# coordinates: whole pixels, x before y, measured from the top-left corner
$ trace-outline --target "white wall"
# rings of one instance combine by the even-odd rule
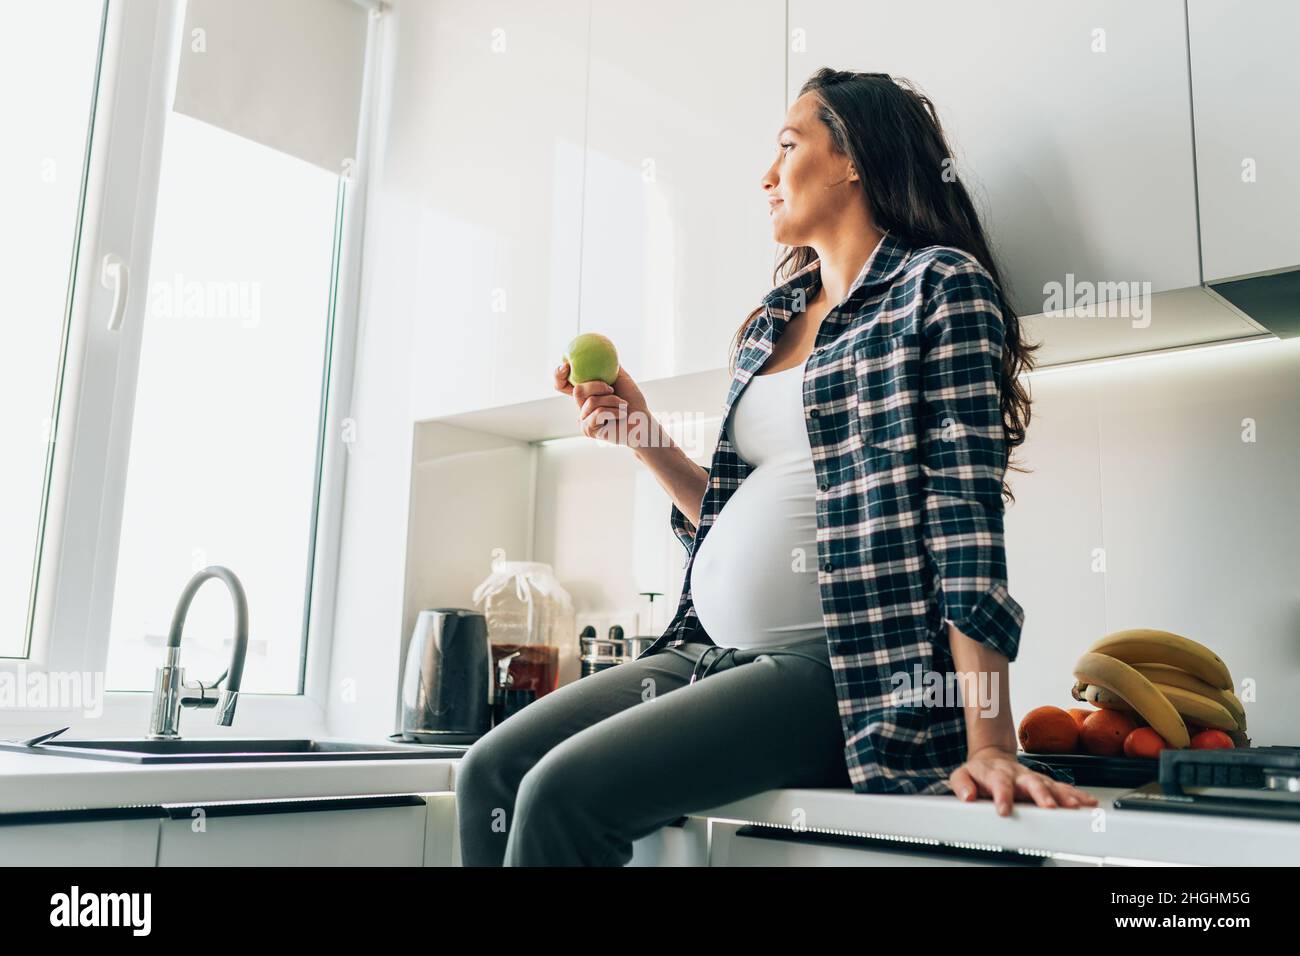
[[[1019,660],[1013,667],[1013,707],[1018,715],[1041,703],[1070,707],[1071,666],[1087,644],[1103,634],[1132,626],[1171,630],[1207,644],[1225,660],[1237,682],[1257,681],[1258,702],[1246,704],[1252,741],[1257,744],[1295,744],[1296,700],[1300,698],[1300,501],[1300,339],[1178,353],[1043,375],[1033,379],[1034,413],[1022,457],[1035,474],[1014,477],[1015,503],[1006,521],[1011,591],[1027,610]],[[1095,548],[1105,548],[1105,573],[1092,571]],[[1242,441],[1244,419],[1255,420],[1255,442]]]
[[[605,445],[583,438],[545,445],[538,460],[537,493],[541,505],[536,512],[535,558],[552,564],[579,611],[636,613],[640,634],[651,634],[647,601],[641,592],[654,591],[664,595],[654,601],[655,637],[664,630],[675,612],[684,574],[685,551],[669,527],[670,500],[647,469],[639,465],[629,449]]]

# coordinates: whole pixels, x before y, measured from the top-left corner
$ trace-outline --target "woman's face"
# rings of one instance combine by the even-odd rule
[[[836,221],[850,209],[855,198],[861,198],[861,189],[849,157],[834,150],[830,131],[818,116],[819,103],[814,92],[800,96],[790,108],[778,137],[776,158],[765,174],[761,183],[769,201],[774,241],[787,246],[816,246],[823,237],[834,234]]]

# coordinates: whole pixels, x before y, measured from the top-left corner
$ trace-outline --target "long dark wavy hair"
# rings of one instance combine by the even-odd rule
[[[1027,471],[1010,461],[1012,451],[1024,442],[1031,411],[1031,397],[1019,377],[1034,367],[1033,353],[1040,346],[1023,341],[1020,320],[1007,301],[1001,277],[974,205],[952,166],[951,153],[932,102],[911,81],[883,73],[845,72],[822,67],[801,87],[800,96],[813,91],[820,102],[819,117],[829,130],[836,150],[852,159],[876,227],[890,232],[914,247],[940,245],[961,249],[976,258],[992,277],[1000,292],[1004,331],[999,403],[1011,471]],[[774,283],[779,286],[818,257],[812,246],[785,247],[774,272]],[[745,319],[732,342],[729,366],[733,373],[737,354],[750,326],[765,308],[761,305]],[[1006,501],[1015,501],[1009,485],[1004,479],[1002,493]]]

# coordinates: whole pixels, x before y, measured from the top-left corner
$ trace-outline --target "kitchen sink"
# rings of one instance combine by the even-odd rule
[[[19,752],[139,764],[179,764],[414,759],[441,759],[462,757],[469,746],[358,742],[343,742],[328,740],[261,738],[199,738],[183,739],[104,738],[80,740],[51,740],[32,746],[10,741],[0,741],[0,751]]]

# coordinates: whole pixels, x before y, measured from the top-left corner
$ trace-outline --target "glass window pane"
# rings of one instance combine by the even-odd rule
[[[107,687],[117,690],[150,690],[176,601],[192,572],[211,564],[227,565],[243,580],[249,604],[250,639],[243,684],[244,692],[298,694],[310,565],[323,378],[326,367],[338,176],[186,116],[172,112],[167,122],[131,441],[110,638]],[[212,681],[228,664],[233,624],[231,603],[220,581],[206,583],[191,607],[181,656],[188,680]]]
[[[68,0],[58,3],[5,3],[0,11],[0,118],[5,131],[0,156],[0,205],[4,222],[0,232],[0,283],[5,295],[5,345],[0,350],[0,405],[7,423],[3,466],[0,470],[0,657],[25,657],[28,652],[29,597],[41,534],[48,459],[54,435],[54,405],[62,372],[70,272],[79,226],[79,212],[103,10],[101,0]]]

